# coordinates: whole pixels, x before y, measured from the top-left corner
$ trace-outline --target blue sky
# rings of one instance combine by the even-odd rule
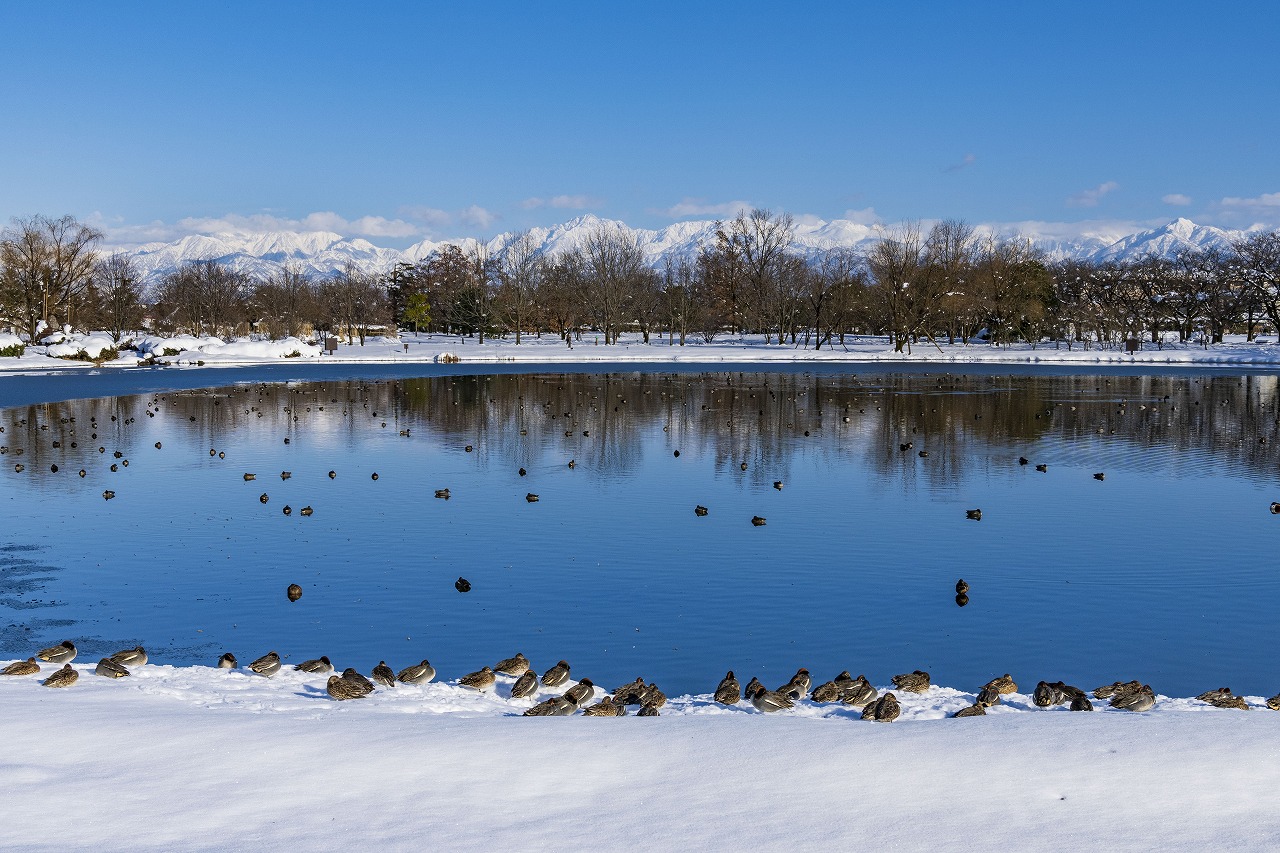
[[[975,222],[1161,222],[1179,216],[1230,227],[1280,223],[1280,52],[1274,49],[1280,14],[1274,5],[995,3],[796,4],[422,3],[28,4],[0,5],[0,217],[70,213],[99,224],[119,239],[165,238],[217,228],[324,227],[386,245],[552,224],[589,211],[646,228],[726,214],[745,203],[807,216],[887,221],[956,217]]]

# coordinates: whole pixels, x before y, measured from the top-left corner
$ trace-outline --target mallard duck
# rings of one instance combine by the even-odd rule
[[[295,671],[300,671],[313,674],[321,674],[330,673],[334,670],[330,660],[327,656],[321,656],[320,658],[308,660],[294,666]]]
[[[788,683],[779,688],[777,692],[783,693],[791,698],[796,700],[803,699],[809,692],[811,684],[811,677],[808,670],[804,668],[799,668]]]
[[[40,672],[40,667],[36,662],[35,658],[31,657],[24,661],[18,661],[5,666],[0,672],[0,676],[18,676],[36,674]]]
[[[436,676],[436,669],[425,659],[418,664],[413,665],[402,670],[398,673],[397,678],[400,682],[410,684],[424,684],[430,682]]]
[[[326,684],[326,692],[332,698],[339,701],[353,699],[363,698],[373,691],[372,686],[338,675],[331,675]]]
[[[952,715],[955,718],[982,716],[986,714],[986,707],[979,703],[959,710]]]
[[[741,701],[742,697],[741,686],[731,669],[719,684],[714,694],[714,701],[721,704],[734,705]]]
[[[860,674],[857,678],[844,688],[841,697],[841,703],[855,707],[862,707],[876,700],[878,692],[870,683],[865,676]]]
[[[1093,705],[1085,694],[1082,692],[1072,697],[1070,706],[1070,710],[1074,712],[1078,711],[1085,712],[1090,712],[1094,710]]]
[[[493,671],[490,667],[486,666],[479,671],[473,672],[463,676],[459,680],[459,686],[479,691],[483,691],[491,689],[496,684],[496,677]]]
[[[770,691],[761,686],[751,697],[751,703],[758,710],[765,713],[769,713],[792,708],[794,704],[790,697],[779,691]]]
[[[343,671],[340,677],[345,680],[353,682],[359,685],[363,688],[367,688],[366,692],[372,692],[374,689],[374,684],[366,677],[353,668],[349,667]]]
[[[989,685],[983,687],[977,695],[975,704],[985,707],[993,706],[1001,702],[1001,695],[998,689]]]
[[[1016,693],[1017,686],[1010,674],[1007,673],[1002,676],[993,679],[984,686],[994,688],[1001,694],[1006,695]]]
[[[145,650],[141,645],[132,649],[128,649],[117,652],[110,656],[110,660],[123,666],[128,667],[136,667],[144,665],[148,662],[148,656]]]
[[[123,665],[110,658],[103,658],[97,664],[95,670],[95,675],[113,678],[122,678],[130,675],[129,670]]]
[[[247,666],[252,672],[265,677],[272,677],[281,669],[281,661],[277,652],[272,651],[257,659]]]
[[[561,660],[543,674],[541,681],[542,685],[548,687],[557,687],[565,683],[569,680],[570,672],[570,666],[567,661]]]
[[[593,697],[595,693],[594,685],[590,679],[584,678],[564,693],[564,697],[580,708],[590,701]]]
[[[561,701],[561,697],[553,696],[527,709],[523,712],[523,716],[551,716]]]
[[[538,686],[538,678],[536,673],[532,670],[528,670],[516,680],[511,689],[511,698],[525,698],[535,694]]]
[[[637,714],[637,716],[644,717],[656,717],[660,716],[659,706],[655,704],[645,704]]]
[[[920,670],[916,670],[911,673],[896,675],[891,678],[892,682],[896,688],[909,692],[920,693],[926,693],[930,687],[930,677],[928,673]]]
[[[36,657],[42,661],[57,664],[62,664],[69,663],[74,660],[77,654],[77,650],[74,644],[70,641],[64,641],[58,645],[37,652]]]
[[[77,681],[79,676],[77,671],[68,663],[60,669],[56,671],[42,682],[44,686],[54,688],[62,688],[71,686]]]
[[[515,677],[519,677],[529,670],[530,667],[528,659],[521,653],[517,653],[514,657],[504,659],[493,667],[494,672]]]
[[[1044,708],[1061,703],[1064,699],[1053,686],[1047,682],[1040,680],[1033,692],[1033,701],[1036,706]]]
[[[867,719],[879,722],[892,722],[900,716],[901,710],[900,704],[892,692],[887,692],[872,703],[867,704],[862,713],[862,719]]]
[[[1143,684],[1137,691],[1114,695],[1110,701],[1110,706],[1123,710],[1138,712],[1150,710],[1155,704],[1155,697],[1151,687]]]
[[[373,668],[372,673],[372,679],[375,683],[390,687],[396,686],[396,674],[384,661],[380,661],[378,665]]]
[[[590,717],[609,717],[624,716],[626,712],[624,705],[616,704],[610,696],[605,696],[600,702],[583,710],[583,715]]]

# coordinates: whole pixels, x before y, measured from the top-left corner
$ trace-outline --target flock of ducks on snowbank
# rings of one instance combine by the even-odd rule
[[[626,716],[628,706],[639,706],[638,716],[658,716],[668,697],[654,684],[639,678],[608,693],[599,693],[591,679],[582,678],[571,685],[571,665],[562,659],[539,677],[524,654],[518,654],[460,677],[457,685],[477,691],[493,691],[500,675],[515,679],[510,688],[511,699],[534,698],[540,687],[554,690],[569,685],[562,693],[545,698],[523,712],[525,716],[570,716],[581,710],[584,716]],[[879,693],[863,674],[855,678],[847,671],[815,687],[808,669],[800,668],[787,683],[772,691],[753,676],[744,689],[731,669],[713,691],[714,702],[733,707],[745,700],[760,712],[769,713],[795,708],[797,702],[838,703],[861,710],[861,719],[889,723],[901,716],[901,705],[893,692]],[[394,688],[398,684],[423,685],[435,679],[437,670],[425,659],[397,672],[381,660],[368,677],[351,667],[338,674],[327,655],[294,665],[293,670],[314,674],[330,674],[325,692],[336,701],[364,698],[378,689]],[[71,665],[78,652],[73,642],[66,641],[0,669],[1,676],[23,676],[41,673],[41,663],[63,666],[44,679],[44,686],[59,688],[76,684],[79,674]],[[1107,700],[1112,708],[1137,712],[1149,711],[1157,703],[1151,686],[1134,681],[1105,684],[1092,691],[1093,700]],[[1043,709],[1068,703],[1071,712],[1095,710],[1086,691],[1064,683],[1039,681],[1031,694],[1034,705]],[[982,686],[973,704],[954,713],[954,717],[981,716],[1019,688],[1007,672]],[[130,668],[147,664],[148,654],[141,645],[100,659],[94,674],[115,679],[130,676]],[[891,677],[895,690],[924,695],[932,688],[929,673],[919,670]],[[1225,687],[1203,693],[1194,698],[1218,708],[1249,710],[1246,700]],[[245,665],[250,672],[270,679],[284,667],[279,653],[272,651]],[[240,668],[234,653],[224,653],[216,665],[224,670]],[[1280,711],[1279,695],[1265,701],[1268,708]],[[588,704],[600,694],[597,704]]]

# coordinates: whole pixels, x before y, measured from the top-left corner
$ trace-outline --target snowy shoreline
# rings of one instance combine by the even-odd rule
[[[570,347],[553,335],[525,339],[519,346],[511,339],[478,341],[440,335],[405,335],[398,338],[369,338],[364,345],[341,343],[335,352],[326,353],[321,347],[298,340],[270,341],[140,337],[134,341],[137,351],[122,350],[119,357],[98,362],[55,357],[79,349],[96,357],[112,342],[100,335],[73,336],[63,343],[28,347],[24,356],[0,358],[0,374],[51,373],[162,366],[186,368],[247,366],[286,363],[299,365],[342,364],[482,364],[503,365],[629,363],[652,365],[695,363],[806,364],[938,365],[1059,365],[1089,367],[1211,367],[1234,366],[1280,367],[1280,345],[1264,339],[1248,343],[1243,336],[1229,336],[1225,342],[1206,348],[1197,344],[1165,343],[1161,349],[1148,342],[1132,355],[1121,348],[1105,349],[1049,343],[995,346],[985,343],[935,345],[922,341],[909,353],[895,352],[884,337],[849,337],[846,345],[817,350],[766,343],[761,336],[725,337],[710,343],[690,338],[682,347],[657,338],[645,345],[638,335],[624,335],[616,346],[604,346],[590,333]]]
[[[734,844],[772,850],[842,838],[895,849],[959,850],[981,845],[1036,850],[1105,843],[1109,849],[1265,849],[1280,843],[1280,818],[1270,794],[1280,781],[1280,713],[1219,710],[1193,700],[1162,698],[1150,712],[1044,710],[1019,710],[1029,696],[1011,696],[985,718],[929,721],[973,696],[936,686],[923,696],[902,693],[903,717],[889,726],[860,721],[852,708],[821,712],[813,705],[764,717],[745,702],[733,709],[714,706],[706,696],[672,698],[656,720],[500,719],[529,705],[438,683],[381,690],[363,701],[334,702],[323,693],[324,677],[283,670],[273,679],[205,667],[144,666],[120,681],[93,676],[93,664],[76,664],[82,679],[68,690],[46,690],[36,676],[0,679],[0,790],[14,806],[0,823],[0,845],[6,849],[223,849],[384,847],[391,849],[551,849],[576,829],[604,848],[641,843],[652,849],[708,850]],[[84,807],[54,820],[38,799],[50,793]]]

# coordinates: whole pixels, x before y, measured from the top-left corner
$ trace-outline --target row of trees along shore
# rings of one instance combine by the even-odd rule
[[[1256,232],[1226,248],[1184,249],[1174,255],[1123,262],[1049,261],[1025,237],[995,237],[956,220],[886,230],[868,249],[836,248],[797,254],[792,216],[758,209],[717,225],[713,238],[691,256],[669,257],[656,269],[649,266],[634,234],[604,222],[573,248],[548,256],[529,232],[518,234],[493,253],[482,244],[446,245],[424,260],[376,274],[350,267],[332,276],[314,279],[289,266],[266,278],[256,278],[210,260],[187,264],[146,287],[129,255],[98,252],[103,234],[71,217],[16,219],[0,236],[0,325],[35,338],[40,327],[108,331],[117,339],[144,328],[160,334],[299,336],[337,334],[353,342],[394,327],[463,336],[524,338],[552,333],[569,342],[587,330],[612,345],[624,331],[674,344],[751,333],[771,344],[819,348],[842,345],[847,334],[885,335],[899,352],[922,343],[968,343],[982,334],[994,343],[1057,341],[1111,347],[1131,337],[1185,341],[1199,332],[1215,343],[1230,331],[1254,337],[1268,328],[1280,328],[1280,232]]]

